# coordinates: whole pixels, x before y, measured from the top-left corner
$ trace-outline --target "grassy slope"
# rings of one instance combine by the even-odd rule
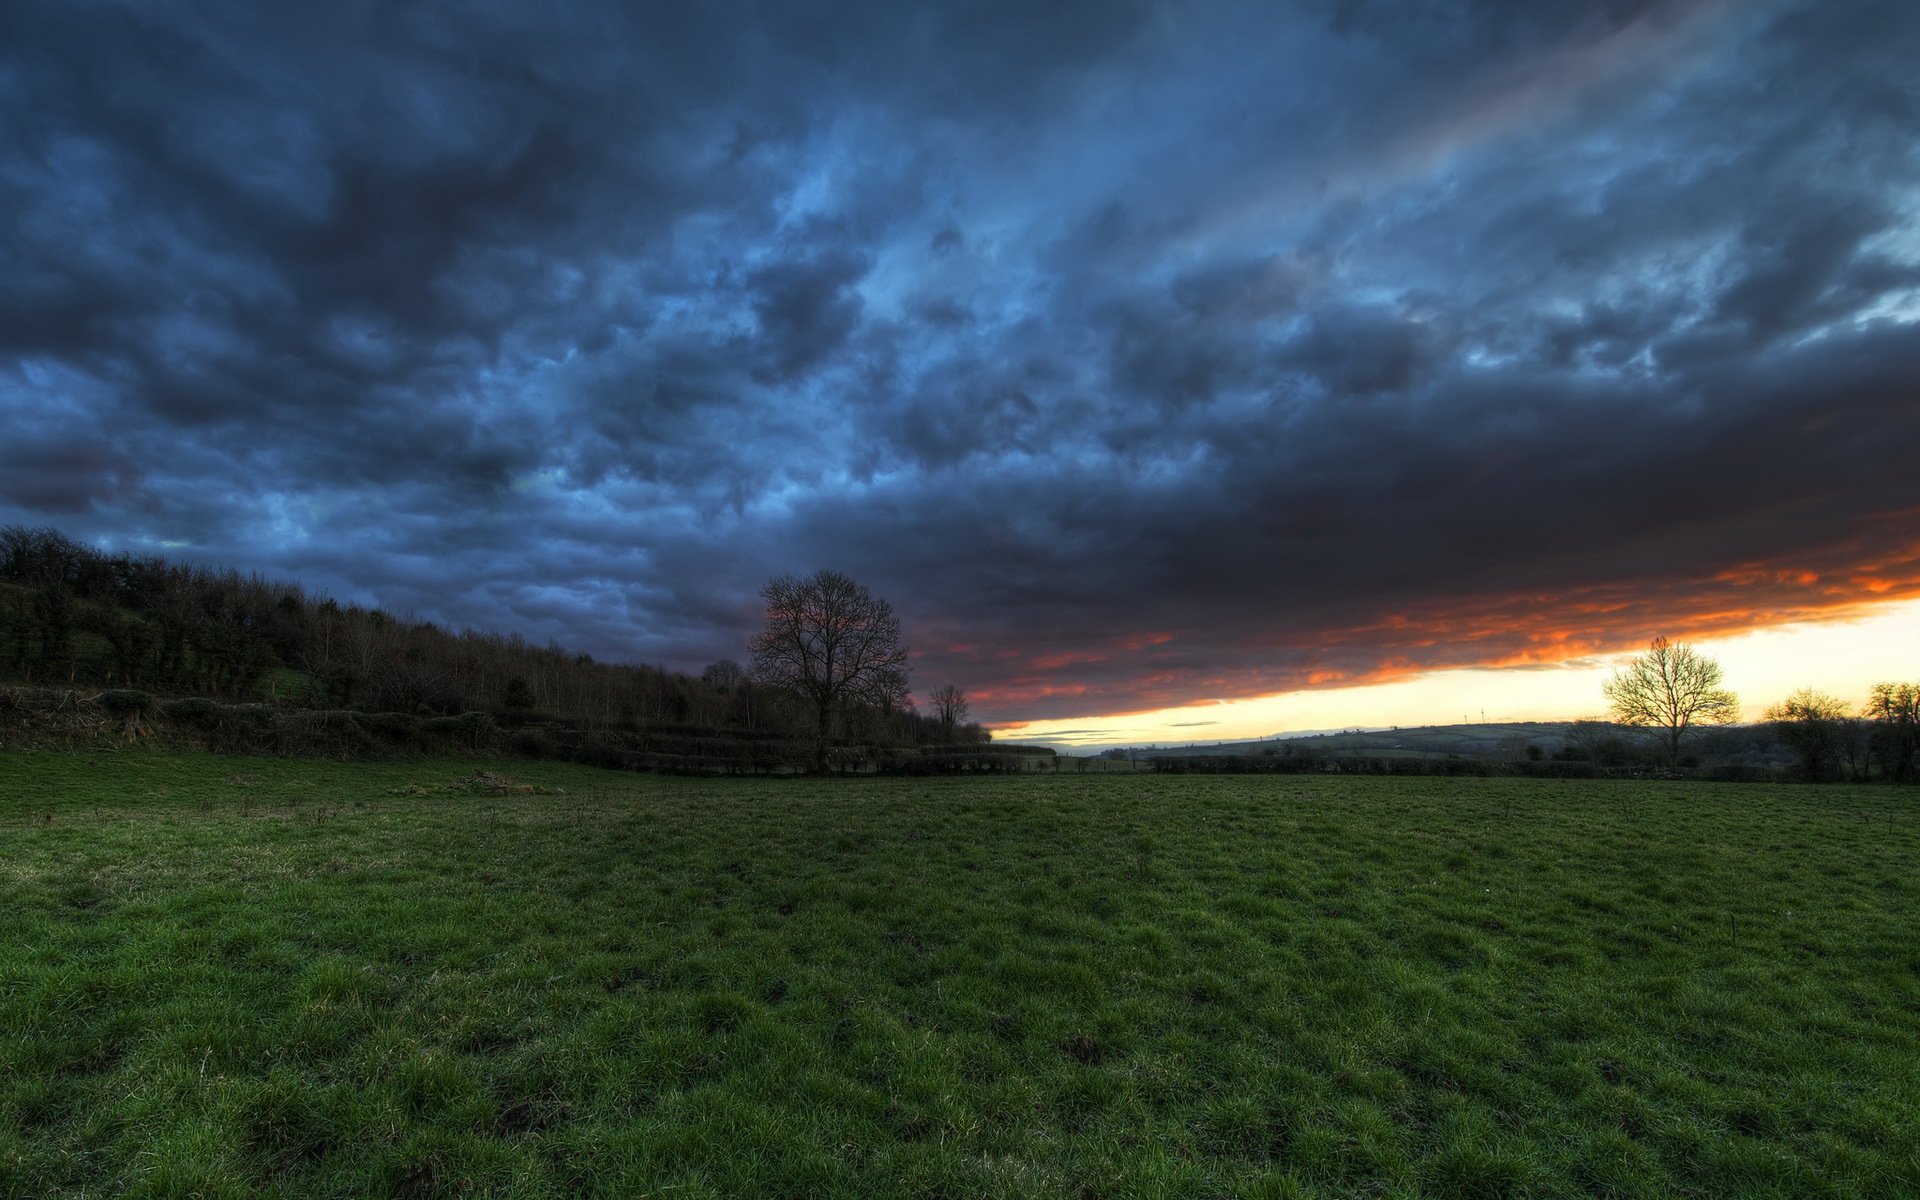
[[[257,1195],[1329,1195],[1899,1195],[1920,1192],[1920,846],[1905,791],[1478,780],[1086,777],[838,782],[657,779],[524,764],[499,768],[570,795],[395,794],[456,776],[473,764],[344,765],[133,753],[0,756],[0,1194]]]

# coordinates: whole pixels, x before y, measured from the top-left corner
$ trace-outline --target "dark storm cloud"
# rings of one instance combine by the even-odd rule
[[[838,257],[775,262],[755,271],[749,283],[755,295],[753,307],[760,336],[755,340],[764,361],[758,375],[764,383],[786,380],[800,374],[840,347],[858,326],[863,302],[854,288],[866,271],[866,263],[850,257]]]
[[[554,637],[604,657],[688,665],[742,653],[767,576],[830,564],[866,581],[904,613],[926,686],[957,680],[988,719],[1103,712],[1473,663],[1547,661],[1920,592],[1912,465],[1920,445],[1920,163],[1912,153],[1920,18],[1887,4],[1314,0],[1293,5],[736,5],[496,7],[12,4],[0,23],[0,519],[257,570],[437,620]]]

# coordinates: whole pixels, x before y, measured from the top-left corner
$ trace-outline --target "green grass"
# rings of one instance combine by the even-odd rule
[[[476,764],[353,765],[131,753],[0,755],[0,1196],[1508,1196],[1900,1196],[1920,1193],[1920,842],[1912,791],[1583,782],[1101,775],[919,781],[682,780],[513,763],[493,769],[567,794],[486,796],[433,788]]]

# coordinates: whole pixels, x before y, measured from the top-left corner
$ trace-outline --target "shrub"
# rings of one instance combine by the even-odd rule
[[[149,715],[157,709],[156,697],[147,692],[135,690],[110,690],[100,693],[95,699],[95,703],[108,714],[124,718],[135,718]]]
[[[204,697],[180,697],[160,702],[160,710],[167,720],[174,723],[202,729],[211,728],[217,724],[222,706]]]

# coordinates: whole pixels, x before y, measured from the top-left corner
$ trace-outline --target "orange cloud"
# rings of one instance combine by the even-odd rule
[[[1884,603],[1920,597],[1920,542],[1910,542],[1891,552],[1858,555],[1854,564],[1753,562],[1726,567],[1691,579],[1627,580],[1564,590],[1469,596],[1396,612],[1360,614],[1345,623],[1324,620],[1251,636],[1244,670],[1197,669],[1173,652],[1181,635],[1167,631],[1118,638],[1118,651],[1058,651],[1029,658],[1018,673],[975,695],[1007,719],[1079,716],[1124,716],[1207,701],[1226,701],[1310,688],[1364,686],[1433,671],[1466,667],[1548,669],[1643,647],[1656,634],[1684,641],[1719,638],[1779,624],[1831,621],[1861,616]]]

